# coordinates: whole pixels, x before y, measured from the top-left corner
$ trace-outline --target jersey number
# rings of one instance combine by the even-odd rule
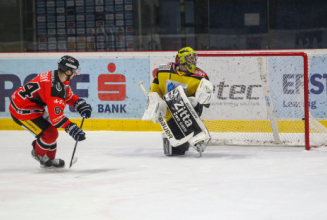
[[[55,109],[55,114],[59,115],[63,110],[56,106]]]
[[[36,82],[30,82],[28,83],[23,86],[23,90],[20,91],[19,94],[23,99],[26,99],[26,97],[31,98],[32,98],[32,94],[39,90],[40,88],[39,84]]]

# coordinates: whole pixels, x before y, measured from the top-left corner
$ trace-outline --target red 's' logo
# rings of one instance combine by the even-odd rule
[[[126,79],[124,75],[120,74],[100,74],[98,78],[98,98],[102,101],[122,101],[126,99]],[[116,70],[116,67],[114,63],[109,63],[108,67],[108,71],[112,73]]]

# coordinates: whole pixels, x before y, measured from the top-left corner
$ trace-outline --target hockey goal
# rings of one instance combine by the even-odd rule
[[[327,144],[327,129],[324,124],[326,112],[318,106],[318,96],[309,93],[309,67],[307,54],[302,52],[219,52],[199,52],[198,66],[208,73],[209,77],[215,88],[215,98],[209,109],[204,109],[203,117],[204,122],[211,134],[213,144],[238,145],[282,145],[303,146],[307,149]]]

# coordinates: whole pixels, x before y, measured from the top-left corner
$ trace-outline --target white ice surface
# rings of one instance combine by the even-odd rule
[[[70,136],[63,132],[59,134],[57,157],[64,159],[67,167],[59,170],[49,170],[41,169],[38,164],[30,155],[33,136],[26,131],[0,131],[0,220],[7,220],[56,220],[175,220],[221,219],[226,220],[263,220],[267,219],[276,220],[323,220],[327,219],[327,151],[305,151],[301,147],[243,147],[209,146],[200,159],[192,148],[184,157],[166,157],[163,153],[160,132],[87,132],[87,140],[78,143],[76,155],[79,159],[70,170],[68,167],[75,142]]]

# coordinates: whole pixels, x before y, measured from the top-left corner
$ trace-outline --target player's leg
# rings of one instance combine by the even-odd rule
[[[41,135],[37,137],[35,147],[35,154],[41,156],[46,156],[50,159],[52,163],[51,167],[55,167],[60,168],[64,167],[65,163],[64,160],[55,158],[56,157],[57,145],[56,141],[58,137],[58,130],[52,125],[50,125],[47,129],[43,131]]]
[[[58,133],[57,129],[53,125],[49,123],[49,121],[42,117],[30,120],[20,120],[12,116],[13,120],[18,124],[23,127],[27,130],[31,131],[35,136],[37,140],[34,140],[32,144],[33,148],[32,153],[33,158],[39,161],[42,167],[64,167],[64,161],[60,159],[55,159],[57,145],[56,141],[58,137]]]

